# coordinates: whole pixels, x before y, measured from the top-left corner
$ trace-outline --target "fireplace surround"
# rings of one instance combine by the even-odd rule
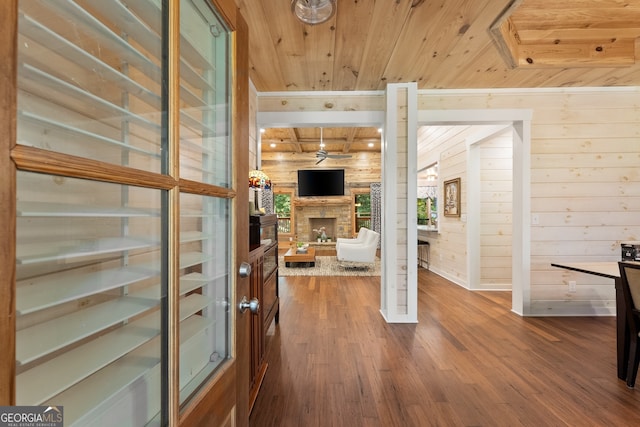
[[[294,203],[295,209],[295,222],[297,238],[302,241],[316,241],[318,234],[312,230],[325,226],[326,230],[326,235],[331,238],[334,243],[337,237],[352,237],[352,222],[351,215],[352,205],[350,197],[346,197],[338,199],[312,199],[308,200],[301,198],[297,199]]]

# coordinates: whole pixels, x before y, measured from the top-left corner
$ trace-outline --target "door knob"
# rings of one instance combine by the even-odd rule
[[[245,278],[250,276],[252,269],[250,264],[246,262],[242,262],[239,268],[239,273],[240,277]]]
[[[260,307],[259,300],[256,298],[250,299],[252,300],[247,300],[247,296],[243,296],[241,301],[239,304],[239,309],[241,313],[243,313],[248,309],[254,314],[258,314]]]

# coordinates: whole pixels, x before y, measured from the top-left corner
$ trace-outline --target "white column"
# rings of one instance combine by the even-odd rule
[[[417,227],[416,193],[417,189],[417,83],[403,83],[401,84],[388,84],[386,92],[386,112],[382,159],[382,255],[381,312],[388,323],[417,323]]]

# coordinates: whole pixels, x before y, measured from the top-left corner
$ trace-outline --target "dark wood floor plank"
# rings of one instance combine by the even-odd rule
[[[373,426],[640,426],[640,390],[630,390],[617,378],[615,362],[615,319],[609,317],[575,318],[524,318],[510,312],[511,294],[507,292],[470,292],[424,269],[419,269],[419,324],[386,324],[379,311],[380,292],[379,277],[280,277],[281,316],[279,324],[268,331],[266,356],[269,367],[250,419],[251,426]]]

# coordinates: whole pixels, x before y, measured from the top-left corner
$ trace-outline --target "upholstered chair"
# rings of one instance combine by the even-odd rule
[[[634,387],[640,360],[639,338],[640,330],[640,262],[619,262],[622,286],[622,290],[625,302],[625,308],[630,336],[629,354],[629,358],[626,381],[628,387],[632,388]]]

